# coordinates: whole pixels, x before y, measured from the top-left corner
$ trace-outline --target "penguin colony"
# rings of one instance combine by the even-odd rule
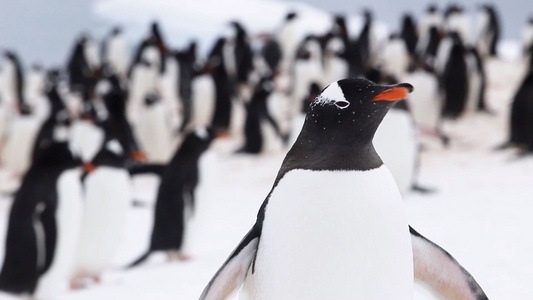
[[[206,57],[199,57],[195,41],[181,49],[172,49],[166,42],[159,26],[155,21],[130,58],[122,27],[113,28],[100,45],[88,34],[82,34],[76,42],[64,69],[45,70],[36,65],[25,73],[18,56],[12,51],[3,51],[0,93],[0,156],[3,166],[21,179],[21,186],[13,195],[0,280],[0,291],[44,298],[100,280],[101,273],[110,268],[125,226],[125,212],[133,205],[132,178],[140,174],[156,174],[161,180],[156,197],[150,243],[145,253],[129,266],[141,265],[154,251],[165,251],[169,259],[188,260],[189,220],[194,216],[200,157],[217,137],[242,137],[242,144],[233,151],[238,155],[290,150],[252,228],[208,284],[200,299],[224,299],[242,286],[243,299],[411,299],[413,277],[427,284],[436,294],[452,299],[488,299],[476,281],[452,256],[409,226],[401,210],[401,195],[417,188],[419,133],[437,137],[445,146],[453,142],[442,129],[443,119],[455,120],[477,111],[490,112],[485,100],[486,81],[484,62],[495,54],[500,30],[495,8],[489,5],[481,6],[475,27],[461,6],[451,5],[443,11],[431,5],[419,21],[407,13],[402,19],[401,28],[385,41],[377,39],[372,11],[364,11],[361,32],[350,32],[344,16],[333,16],[331,28],[323,35],[297,36],[298,12],[289,12],[276,32],[252,37],[238,20],[228,24],[231,34],[217,39]],[[532,94],[533,80],[533,21],[524,33],[524,60],[529,65],[513,102],[509,140],[502,147],[517,146],[525,152],[533,152]],[[384,237],[373,239],[374,233],[360,229],[370,221]],[[358,190],[359,199],[344,190],[346,182]],[[324,207],[322,203],[334,194],[339,194],[334,205]],[[315,265],[316,257],[333,256],[325,265]],[[337,267],[349,270],[350,278],[335,275]],[[377,283],[386,281],[395,286],[385,291]],[[368,206],[377,197],[382,201],[378,206]],[[380,195],[372,194],[379,185]],[[322,182],[333,182],[327,189]]]

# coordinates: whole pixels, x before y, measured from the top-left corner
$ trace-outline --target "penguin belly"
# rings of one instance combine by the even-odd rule
[[[104,270],[109,267],[119,246],[122,239],[126,218],[127,211],[131,202],[131,191],[129,174],[123,169],[102,166],[98,168],[86,177],[84,186],[85,192],[85,197],[84,218],[82,228],[77,261],[76,272],[78,276],[97,276]]]
[[[215,107],[215,86],[212,77],[208,75],[203,75],[196,78],[192,81],[192,93],[193,97],[192,102],[192,123],[194,127],[202,126],[203,127],[209,127],[213,118]]]
[[[55,215],[57,227],[57,238],[54,256],[51,266],[47,271],[39,280],[35,294],[36,298],[50,298],[58,294],[68,290],[69,283],[74,267],[82,223],[83,213],[83,206],[82,189],[80,180],[81,172],[78,168],[64,172],[58,179],[57,186],[58,203],[57,210]]]
[[[413,299],[413,257],[409,232],[400,194],[389,171],[385,166],[367,171],[325,171],[293,170],[286,174],[274,189],[268,201],[255,263],[249,268],[240,299],[308,299],[361,299],[368,300]]]
[[[19,116],[14,119],[11,124],[8,135],[5,147],[2,153],[2,161],[7,169],[17,174],[24,174],[30,165],[30,161],[35,139],[38,133],[41,122],[38,118],[31,116]]]
[[[438,91],[438,81],[435,75],[420,71],[404,76],[403,80],[411,83],[418,88],[412,92],[407,99],[411,113],[416,124],[423,129],[436,130],[439,124],[441,109],[442,105]]]
[[[376,132],[373,142],[376,150],[379,155],[392,174],[402,195],[406,195],[412,186],[414,180],[414,176],[418,155],[418,144],[416,127],[412,118],[408,112],[403,110],[391,109],[384,119]]]
[[[170,127],[167,108],[161,103],[145,108],[145,109],[140,116],[139,123],[136,127],[136,136],[140,146],[147,155],[147,157],[150,162],[163,163],[168,163],[170,156],[172,153],[172,131]]]

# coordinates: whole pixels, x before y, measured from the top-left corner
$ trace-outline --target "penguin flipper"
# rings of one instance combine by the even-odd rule
[[[243,239],[229,257],[212,278],[202,293],[199,300],[216,300],[225,299],[241,286],[251,265],[255,257],[259,241],[260,233],[254,226]]]
[[[446,251],[421,235],[411,227],[409,226],[412,241],[415,278],[428,286],[432,292],[449,299],[488,300],[488,298],[471,274],[466,270]]]

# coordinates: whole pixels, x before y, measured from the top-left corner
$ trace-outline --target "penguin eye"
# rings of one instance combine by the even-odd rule
[[[339,100],[341,101],[337,101],[334,103],[338,108],[343,109],[347,108],[350,104],[351,103],[345,100]]]

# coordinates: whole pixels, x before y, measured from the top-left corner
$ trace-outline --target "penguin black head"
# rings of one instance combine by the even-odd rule
[[[297,18],[297,13],[293,11],[289,12],[285,17],[285,20],[288,21],[290,21],[296,18]]]
[[[371,141],[374,134],[385,115],[395,102],[406,98],[413,89],[412,85],[405,83],[393,85],[378,85],[371,81],[361,78],[340,80],[329,85],[312,103],[306,119],[306,125],[311,127],[317,134],[334,143],[349,144],[362,142],[366,143]]]
[[[122,32],[122,28],[119,26],[117,26],[113,28],[111,32],[111,36],[116,36],[121,34]]]

